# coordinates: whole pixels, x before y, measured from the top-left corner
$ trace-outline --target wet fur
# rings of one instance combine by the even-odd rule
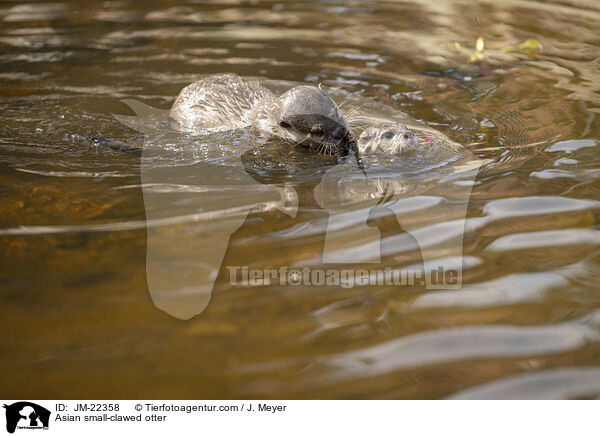
[[[192,132],[211,131],[223,131],[248,127],[268,137],[276,137],[290,142],[295,146],[303,146],[322,154],[342,154],[348,151],[348,142],[349,127],[336,104],[320,87],[302,85],[291,89],[278,97],[258,82],[244,79],[234,74],[222,74],[207,77],[187,86],[180,92],[170,111],[170,117],[176,128]]]

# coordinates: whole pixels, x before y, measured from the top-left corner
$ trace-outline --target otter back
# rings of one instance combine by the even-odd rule
[[[170,118],[175,121],[180,128],[192,131],[199,131],[208,129],[221,131],[244,127],[250,125],[253,110],[262,100],[272,100],[274,97],[273,93],[256,81],[252,81],[244,79],[235,74],[222,74],[207,77],[191,84],[182,89],[175,101],[170,111]]]

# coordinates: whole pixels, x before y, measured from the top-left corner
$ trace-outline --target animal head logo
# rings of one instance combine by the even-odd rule
[[[6,410],[6,428],[9,433],[14,433],[17,428],[30,429],[47,429],[49,426],[49,421],[51,412],[45,408],[34,403],[25,401],[21,401],[12,404],[3,406]]]

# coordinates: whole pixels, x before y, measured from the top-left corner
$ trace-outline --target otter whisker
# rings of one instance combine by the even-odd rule
[[[347,121],[352,115],[353,115],[357,112],[358,108],[356,107],[352,107],[346,112],[345,117]]]
[[[356,92],[356,91],[352,93],[351,93],[347,96],[344,99],[338,106],[340,109],[340,111],[343,107],[348,101]]]
[[[350,109],[349,112],[358,110],[358,109],[362,108],[362,105],[363,107],[365,103],[364,103],[360,105],[354,104],[353,103],[350,107],[349,105]]]
[[[327,154],[332,155],[335,153],[338,153],[340,150],[338,145],[337,144],[333,144],[329,143],[326,145],[327,149]]]
[[[348,117],[352,117],[360,111],[364,105],[364,104],[362,105],[353,107],[348,113]]]
[[[364,90],[358,90],[349,94],[338,106],[340,109],[341,111],[342,109],[342,108],[347,102],[350,106],[351,103],[347,101],[354,96],[356,94],[362,94]]]
[[[308,139],[310,138],[307,136],[297,142],[293,143],[292,146],[292,147],[296,147],[296,146],[300,145]]]
[[[322,154],[329,154],[329,151],[328,144],[323,142],[319,144],[317,149],[317,153]]]
[[[350,124],[359,119],[360,119],[360,117],[354,118],[354,114],[355,116],[361,110],[363,105],[359,105],[361,106],[355,106],[345,114],[344,113],[344,117],[348,123],[349,124]]]

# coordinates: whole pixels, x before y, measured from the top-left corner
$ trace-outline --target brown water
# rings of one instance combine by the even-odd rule
[[[600,6],[596,0],[472,2],[465,0],[386,2],[275,2],[209,1],[6,3],[0,6],[0,107],[3,115],[0,130],[0,295],[3,312],[0,354],[2,396],[14,398],[247,398],[392,398],[499,397],[587,398],[600,396],[600,123]],[[234,72],[263,79],[321,83],[341,98],[362,89],[361,98],[400,111],[443,132],[483,161],[469,200],[464,245],[463,288],[456,290],[434,290],[419,286],[357,286],[352,288],[303,286],[230,287],[221,279],[205,312],[187,322],[168,315],[152,304],[146,275],[147,233],[157,228],[166,235],[184,225],[188,238],[177,249],[206,244],[205,229],[220,222],[188,220],[176,209],[195,202],[194,189],[182,189],[172,201],[175,224],[147,226],[140,155],[96,144],[91,136],[108,138],[118,146],[148,145],[148,137],[116,120],[112,114],[134,115],[120,100],[128,97],[167,110],[182,87],[207,73]],[[321,160],[302,170],[295,188],[300,208],[295,219],[272,208],[253,214],[231,240],[224,264],[266,267],[296,264],[320,265],[327,217],[310,194],[316,173],[330,164]],[[382,231],[382,263],[410,265],[419,261],[419,251],[399,249],[394,240],[403,230],[382,217],[376,226]],[[224,144],[202,143],[186,162],[165,144],[154,140],[164,167],[215,163],[206,156]],[[470,48],[481,34],[486,42],[485,60],[473,65],[453,47],[455,40]],[[499,54],[499,50],[532,38],[539,40],[543,49],[534,60],[521,53]],[[444,223],[454,218],[422,204],[415,221]],[[232,178],[211,182],[217,207]],[[362,250],[359,236],[347,220],[343,240]],[[416,201],[432,195],[428,183],[415,191]],[[194,186],[193,174],[176,186]]]

